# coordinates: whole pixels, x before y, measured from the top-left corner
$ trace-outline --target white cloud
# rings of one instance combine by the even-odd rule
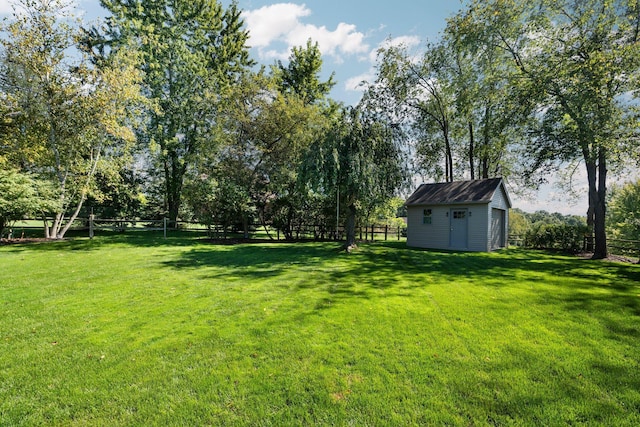
[[[309,39],[318,43],[321,53],[332,57],[339,62],[343,61],[342,57],[367,52],[370,47],[364,42],[365,35],[358,31],[355,25],[340,22],[335,29],[331,30],[324,26],[305,23],[301,20],[311,15],[311,10],[304,5],[299,5],[291,3],[279,3],[257,9],[243,12],[243,17],[246,23],[250,36],[249,44],[257,49],[262,60],[287,58],[293,46],[304,46]],[[274,48],[273,44],[285,44],[284,48],[280,50]]]
[[[385,39],[376,49],[371,51],[369,55],[369,60],[371,63],[375,63],[377,59],[377,54],[379,49],[386,49],[392,47],[405,47],[409,51],[415,48],[421,44],[421,39],[417,36],[398,36],[400,37],[389,38]]]
[[[311,15],[311,10],[302,5],[298,5],[291,3],[280,3],[262,7],[259,9],[243,12],[244,19],[250,34],[250,39],[249,43],[253,46],[259,48],[268,46],[273,42],[281,40],[300,25],[300,18]]]
[[[373,68],[367,72],[353,77],[346,80],[344,87],[345,91],[358,92],[362,92],[366,89],[366,85],[362,85],[363,80],[365,82],[372,83],[376,78]]]

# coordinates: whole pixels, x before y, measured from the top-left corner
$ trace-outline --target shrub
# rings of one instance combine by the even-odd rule
[[[556,224],[536,223],[525,233],[523,246],[539,249],[555,249],[573,253],[579,252],[583,246],[584,237],[588,232],[588,227],[584,224]]]

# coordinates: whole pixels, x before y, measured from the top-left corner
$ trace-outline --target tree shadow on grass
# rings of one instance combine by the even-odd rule
[[[328,243],[287,244],[279,243],[266,243],[261,244],[211,245],[199,245],[181,254],[178,259],[163,261],[162,265],[176,269],[192,269],[204,267],[219,267],[233,269],[233,274],[243,275],[248,278],[262,276],[265,271],[270,271],[275,275],[287,268],[295,266],[311,266],[322,263],[339,256],[336,244]]]
[[[11,252],[34,251],[57,251],[64,250],[87,251],[102,249],[106,247],[113,246],[150,247],[164,247],[187,246],[197,244],[198,240],[188,236],[182,236],[172,237],[165,239],[161,234],[138,231],[123,233],[102,233],[91,239],[85,236],[69,236],[62,239],[24,239],[23,241],[17,240],[8,245],[2,245],[6,250]]]
[[[219,246],[214,247],[198,245],[161,264],[165,267],[179,270],[213,267],[210,271],[203,270],[203,278],[231,276],[249,281],[253,279],[274,278],[282,274],[289,282],[278,284],[308,300],[308,310],[298,308],[300,314],[293,317],[301,322],[309,316],[327,312],[341,304],[356,304],[360,301],[391,297],[407,298],[407,302],[424,294],[423,290],[435,285],[442,287],[457,281],[464,282],[462,289],[478,286],[500,288],[518,287],[531,293],[526,302],[539,307],[531,307],[539,316],[561,310],[569,314],[560,323],[551,320],[542,327],[554,329],[552,334],[562,340],[563,328],[571,329],[587,317],[594,326],[606,328],[603,338],[592,346],[621,343],[620,348],[634,349],[640,334],[640,266],[629,264],[604,263],[539,251],[509,250],[489,254],[408,249],[403,243],[390,242],[363,245],[351,254],[340,252],[339,245],[329,243]],[[574,402],[593,401],[595,410],[580,415],[589,416],[600,411],[605,421],[617,408],[594,396],[591,390],[598,389],[597,393],[615,390],[621,400],[626,391],[640,388],[640,382],[635,374],[637,358],[626,363],[611,363],[605,360],[600,361],[596,347],[580,347],[590,358],[591,372],[585,372],[586,379],[569,364],[558,367],[557,360],[533,343],[529,350],[513,346],[513,355],[500,362],[488,362],[475,385],[488,390],[495,389],[494,378],[504,378],[508,372],[521,370],[523,361],[532,360],[537,363],[526,367],[525,387],[520,391],[516,388],[486,402],[491,413],[512,421],[532,420],[547,407],[556,405],[556,396],[571,395],[563,398],[562,405],[570,405]],[[552,393],[548,396],[535,392],[536,382],[549,375],[556,375],[556,380],[545,383]],[[454,386],[454,392],[464,396],[469,383],[462,381]],[[515,307],[515,293],[509,298]],[[296,269],[300,271],[291,275],[285,273]],[[584,381],[592,381],[592,386],[584,386]]]
[[[296,285],[300,289],[321,286],[327,288],[327,292],[338,292],[337,285],[361,289],[353,296],[364,296],[366,290],[388,291],[394,295],[412,296],[412,289],[428,287],[432,282],[453,282],[463,280],[472,284],[500,287],[525,282],[531,284],[542,299],[556,300],[576,309],[588,310],[599,301],[628,309],[635,315],[640,315],[640,302],[638,297],[640,278],[640,267],[632,264],[604,263],[539,251],[510,250],[490,253],[454,252],[407,248],[404,242],[383,242],[364,245],[358,250],[350,254],[340,251],[340,243],[301,243],[247,244],[214,246],[198,243],[191,249],[180,254],[179,258],[161,262],[164,266],[177,269],[191,269],[205,267],[221,267],[231,269],[234,276],[248,278],[276,276],[292,268],[301,269],[300,276],[317,269],[326,280],[318,284],[311,280],[302,280]],[[544,285],[550,276],[557,286],[563,286],[562,292],[554,293],[550,287],[535,287],[536,283]],[[594,290],[607,291],[599,293]]]

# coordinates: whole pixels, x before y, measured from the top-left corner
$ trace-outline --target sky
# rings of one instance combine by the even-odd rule
[[[334,72],[336,84],[330,96],[349,105],[357,103],[362,94],[360,82],[375,80],[376,49],[388,43],[402,43],[416,52],[429,41],[436,41],[446,25],[446,19],[462,8],[463,0],[398,0],[375,2],[368,0],[317,0],[278,2],[263,0],[237,0],[249,33],[252,58],[267,66],[278,60],[287,61],[293,46],[304,46],[309,38],[318,43],[323,59],[323,78],[327,79]],[[552,184],[543,186],[541,190],[526,197],[512,195],[513,206],[529,212],[540,210],[581,215],[586,212],[587,202],[584,174],[579,174],[578,183],[579,197],[575,198]],[[97,0],[75,0],[85,22],[95,21],[106,14]],[[0,0],[0,17],[11,13],[10,0]],[[220,0],[225,8],[232,0]]]

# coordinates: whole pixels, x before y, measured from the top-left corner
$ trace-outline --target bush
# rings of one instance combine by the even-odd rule
[[[527,247],[538,249],[556,249],[572,253],[576,253],[582,250],[585,235],[588,234],[588,227],[582,224],[578,225],[570,224],[557,224],[535,223],[532,228],[525,233],[523,245]]]

